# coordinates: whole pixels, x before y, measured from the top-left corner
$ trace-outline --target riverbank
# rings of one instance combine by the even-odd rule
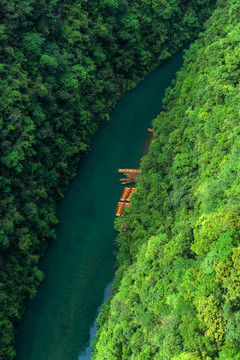
[[[159,68],[149,75],[133,90],[125,94],[112,113],[110,121],[101,125],[91,144],[91,151],[84,156],[78,168],[77,175],[71,184],[64,198],[59,204],[58,211],[57,241],[51,244],[41,264],[41,269],[48,275],[40,287],[36,298],[28,302],[27,311],[18,330],[17,345],[17,360],[55,360],[76,359],[87,345],[89,337],[89,330],[96,316],[98,308],[103,301],[104,289],[114,274],[114,239],[117,233],[113,228],[116,205],[122,190],[117,170],[119,167],[136,168],[139,162],[142,146],[152,119],[158,114],[164,94],[182,63],[183,50],[162,64]]]
[[[239,94],[239,24],[240,2],[230,0],[222,2],[207,23],[206,31],[191,45],[185,56],[185,61],[164,101],[164,109],[153,122],[154,136],[148,155],[142,159],[140,167],[141,172],[131,204],[124,216],[125,231],[118,235],[118,269],[115,290],[99,317],[100,328],[95,346],[94,360],[110,359],[193,360],[239,360],[240,333],[239,329],[240,307],[239,303],[240,287],[240,205],[240,171],[239,142],[240,136],[239,115],[240,111]],[[119,219],[117,226],[122,225]]]

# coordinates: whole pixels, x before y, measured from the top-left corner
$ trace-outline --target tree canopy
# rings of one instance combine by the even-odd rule
[[[116,221],[116,229],[123,221],[127,232],[121,232],[117,240],[119,248],[117,277],[112,296],[107,302],[98,320],[100,328],[94,350],[93,360],[141,359],[172,360],[238,360],[240,341],[240,262],[239,258],[240,220],[239,128],[239,21],[240,5],[238,1],[230,0],[225,2],[219,1],[218,6],[209,20],[204,31],[185,54],[185,62],[171,88],[167,89],[163,110],[153,122],[153,138],[148,155],[142,159],[141,168],[142,172],[138,179],[136,190],[131,200],[131,205],[122,218]]]

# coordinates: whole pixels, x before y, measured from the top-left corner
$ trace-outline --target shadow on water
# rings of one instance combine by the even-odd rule
[[[133,90],[124,95],[117,105],[111,115],[111,121],[103,123],[92,140],[91,151],[83,157],[79,165],[76,178],[72,181],[64,198],[58,205],[58,213],[57,240],[51,243],[40,265],[45,274],[45,279],[40,286],[36,298],[27,302],[27,310],[21,324],[18,329],[17,342],[17,360],[73,360],[90,358],[89,339],[89,331],[96,317],[99,306],[103,303],[105,289],[112,280],[114,275],[114,239],[118,233],[113,228],[116,206],[121,194],[123,187],[119,182],[118,168],[137,168],[147,130],[151,125],[151,120],[156,117],[161,109],[161,103],[165,90],[170,84],[181,64],[183,52],[179,52],[148,76]],[[95,324],[91,331],[95,331]],[[86,351],[86,355],[79,356]]]

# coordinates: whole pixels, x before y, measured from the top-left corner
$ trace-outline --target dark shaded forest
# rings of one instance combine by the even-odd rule
[[[163,110],[153,122],[153,138],[148,155],[142,159],[141,167],[142,171],[129,209],[125,210],[124,217],[116,222],[116,228],[124,224],[127,232],[121,232],[117,240],[119,246],[117,279],[112,297],[106,304],[99,318],[100,329],[93,360],[141,359],[174,360],[240,360],[240,351],[240,202],[239,144],[240,136],[239,118],[240,76],[240,4],[237,0],[221,1],[206,25],[206,29],[186,52],[184,64],[172,86],[167,90]]]
[[[205,19],[211,14],[214,1],[207,0],[183,1],[152,0],[130,1],[125,0],[79,1],[36,0],[12,1],[2,0],[0,6],[0,71],[1,75],[0,98],[1,110],[0,115],[1,163],[0,184],[1,188],[0,211],[0,350],[0,358],[9,360],[15,358],[14,341],[15,327],[22,317],[26,298],[36,296],[36,287],[45,275],[38,269],[39,260],[46,250],[49,241],[55,238],[56,210],[56,202],[63,197],[63,193],[69,182],[73,177],[82,154],[89,148],[90,140],[100,123],[109,119],[109,114],[121,96],[126,90],[134,87],[143,76],[197,35],[202,27]]]

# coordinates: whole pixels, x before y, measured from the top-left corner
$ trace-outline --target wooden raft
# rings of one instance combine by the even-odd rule
[[[122,216],[123,212],[125,207],[129,207],[130,205],[130,203],[122,202],[118,202],[116,213],[116,216]]]
[[[121,201],[125,201],[129,196],[131,191],[131,188],[129,187],[125,187],[123,191],[120,199]]]
[[[118,202],[117,208],[116,211],[116,216],[122,216],[123,211],[125,207],[124,203],[122,202]]]
[[[141,172],[141,170],[135,169],[118,169],[118,172],[123,173],[136,173]]]
[[[120,180],[122,184],[129,184],[135,182],[138,176],[141,171],[142,170],[134,169],[118,169],[118,172],[122,173],[127,177],[120,179]]]
[[[129,184],[135,182],[136,178],[124,178],[120,179],[121,183],[125,185],[125,184]]]
[[[130,199],[132,196],[135,190],[134,186],[133,189],[132,187],[127,198],[126,197],[126,201],[130,201]]]

